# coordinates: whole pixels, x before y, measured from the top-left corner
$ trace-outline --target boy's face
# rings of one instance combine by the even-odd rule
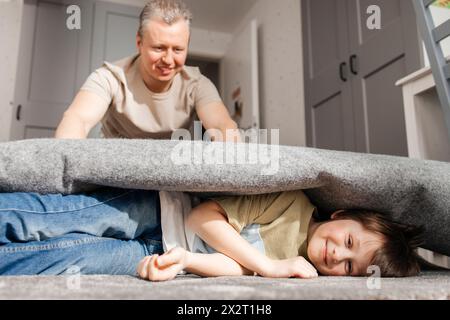
[[[319,272],[324,275],[339,276],[362,276],[367,275],[367,269],[375,251],[382,246],[383,240],[381,236],[367,230],[358,222],[353,220],[336,220],[336,212],[331,216],[332,220],[320,223],[312,223],[308,232],[308,242],[307,253],[310,260]]]

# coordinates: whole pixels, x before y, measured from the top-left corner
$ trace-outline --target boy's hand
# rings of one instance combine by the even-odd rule
[[[298,278],[313,278],[318,276],[317,269],[302,256],[300,256],[293,258],[280,260],[272,260],[271,266],[269,266],[266,273],[261,275],[265,277],[280,278],[300,277]]]
[[[184,269],[186,265],[187,255],[187,251],[182,248],[177,247],[172,249],[160,256],[156,254],[151,256],[148,256],[141,260],[137,268],[137,272],[141,278],[146,279],[153,281],[161,281],[170,280],[176,277],[179,272]]]

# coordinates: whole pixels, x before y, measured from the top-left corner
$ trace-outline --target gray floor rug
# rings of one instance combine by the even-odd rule
[[[91,276],[28,276],[0,277],[0,299],[102,299],[136,299],[159,300],[225,300],[256,299],[263,300],[336,299],[450,299],[450,272],[437,272],[427,271],[416,277],[404,278],[380,278],[378,283],[371,278],[343,277],[321,277],[309,280],[299,279],[270,279],[258,277],[234,277],[202,278],[191,275],[181,276],[172,281],[157,283],[148,282],[129,276],[105,276],[101,275]]]

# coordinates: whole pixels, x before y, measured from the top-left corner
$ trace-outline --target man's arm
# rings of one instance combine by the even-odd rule
[[[108,108],[108,103],[103,99],[97,95],[91,92],[83,90],[80,90],[69,107],[65,112],[63,118],[58,126],[55,134],[55,138],[62,139],[86,139],[91,129],[102,119]]]
[[[236,123],[232,120],[226,107],[222,102],[213,102],[208,104],[196,107],[196,111],[199,118],[206,130],[210,130],[209,132],[212,137],[212,140],[217,141],[224,141],[241,142],[240,134]],[[214,134],[214,130],[220,131],[220,134]]]

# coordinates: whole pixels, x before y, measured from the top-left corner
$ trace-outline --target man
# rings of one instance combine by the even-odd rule
[[[226,140],[226,130],[231,129],[236,134],[237,125],[231,118],[216,89],[210,80],[203,76],[197,68],[185,66],[189,42],[191,14],[184,4],[177,0],[151,0],[144,8],[140,16],[140,24],[136,39],[138,54],[113,63],[105,62],[103,66],[92,73],[88,78],[65,113],[56,131],[56,138],[86,138],[93,127],[101,121],[103,136],[107,138],[137,138],[170,139],[173,132],[178,129],[189,129],[193,122],[194,112],[196,112],[205,129],[213,129],[212,139],[216,140]],[[231,135],[228,140],[235,140]]]

